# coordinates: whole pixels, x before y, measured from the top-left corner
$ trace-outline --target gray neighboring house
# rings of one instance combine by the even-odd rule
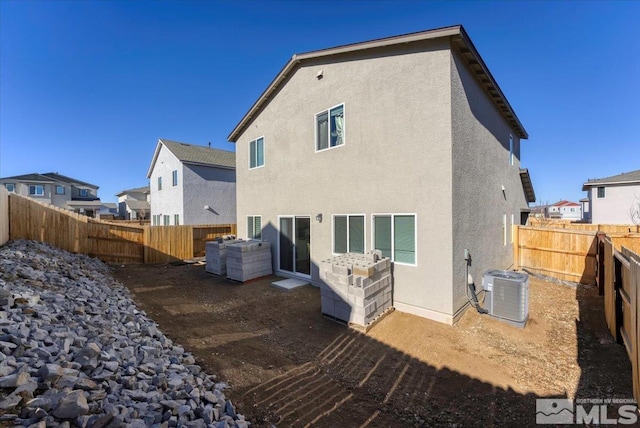
[[[118,198],[118,215],[125,220],[146,220],[150,218],[150,185],[141,187],[124,190],[116,195]]]
[[[236,224],[236,158],[234,152],[173,141],[159,138],[147,175],[150,182],[151,225]]]
[[[104,207],[97,194],[98,186],[56,173],[51,172],[42,174],[36,173],[0,178],[0,182],[11,192],[27,196],[45,203],[93,217]]]
[[[598,179],[591,179],[583,184],[582,190],[587,192],[588,205],[590,210],[591,219],[589,220],[594,224],[634,224],[634,221],[640,220],[640,217],[632,217],[632,211],[634,208],[638,209],[640,202],[640,170],[637,170],[609,177]]]
[[[450,324],[456,321],[468,306],[465,249],[471,253],[470,272],[480,290],[483,271],[490,269],[508,269],[513,263],[512,225],[526,222],[529,212],[528,203],[536,201],[528,170],[520,168],[520,144],[528,135],[461,25],[320,50],[293,56],[227,137],[236,144],[238,195],[238,237],[261,237],[271,242],[275,274],[304,278],[319,286],[319,263],[335,254],[379,249],[393,260],[393,306],[398,310]]]

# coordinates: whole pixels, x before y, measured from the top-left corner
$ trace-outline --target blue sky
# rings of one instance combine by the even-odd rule
[[[158,137],[234,150],[225,138],[293,54],[345,44],[457,24],[463,25],[529,134],[529,140],[523,142],[522,166],[529,168],[539,203],[585,197],[580,185],[589,178],[603,177],[640,169],[640,58],[635,52],[640,45],[640,2],[609,1],[535,2],[319,1],[94,1],[30,1],[0,0],[0,177],[37,172],[56,172],[101,186],[98,194],[104,202],[114,202],[119,191],[147,184],[146,174]]]

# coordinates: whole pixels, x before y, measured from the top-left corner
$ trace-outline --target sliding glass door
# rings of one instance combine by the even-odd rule
[[[302,275],[310,276],[311,270],[310,245],[310,217],[300,216],[282,216],[280,220],[279,249],[279,264],[280,270]]]

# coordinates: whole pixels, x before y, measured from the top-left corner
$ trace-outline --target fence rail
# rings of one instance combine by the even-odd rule
[[[163,263],[191,258],[204,255],[205,242],[227,235],[235,235],[237,231],[235,224],[186,226],[144,226],[132,224],[121,224],[108,221],[97,220],[50,205],[42,203],[20,195],[11,194],[9,198],[8,208],[9,214],[9,239],[26,239],[47,242],[59,248],[76,253],[83,253],[110,263]]]

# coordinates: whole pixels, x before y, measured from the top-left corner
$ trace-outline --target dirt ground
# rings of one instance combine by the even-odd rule
[[[269,277],[243,285],[206,273],[203,265],[142,265],[112,266],[113,274],[130,289],[136,302],[159,324],[164,333],[193,353],[201,365],[230,385],[227,395],[254,426],[390,426],[535,426],[536,398],[632,398],[631,367],[623,346],[613,342],[605,324],[602,299],[595,288],[573,288],[530,277],[530,319],[524,330],[468,310],[459,323],[452,327],[396,311],[389,314],[365,335],[325,318],[321,314],[319,289],[309,285],[286,292],[271,285],[277,277]]]

